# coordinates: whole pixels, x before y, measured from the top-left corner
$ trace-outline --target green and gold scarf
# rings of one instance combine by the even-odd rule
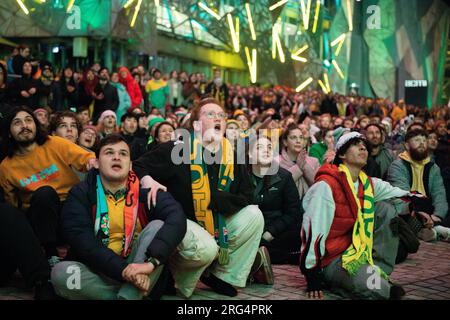
[[[139,179],[131,169],[127,178],[126,187],[124,214],[124,235],[122,240],[123,246],[122,256],[127,257],[131,252],[138,219],[139,191]],[[99,236],[102,242],[107,247],[109,243],[109,219],[107,202],[104,189],[101,180],[100,175],[97,175],[96,180],[96,197],[97,195],[96,212],[94,226],[94,232],[96,236]]]
[[[219,264],[225,265],[229,262],[228,245],[228,230],[226,225],[225,218],[220,212],[214,212],[208,208],[211,200],[211,193],[208,175],[207,167],[202,158],[203,150],[201,142],[192,133],[191,138],[191,150],[190,159],[191,181],[194,207],[196,218],[199,224],[212,235],[214,236],[219,246]],[[218,191],[229,192],[230,186],[234,178],[234,159],[233,148],[227,139],[223,138],[221,144],[222,158],[219,172]]]
[[[362,171],[360,172],[359,177],[360,183],[362,184],[364,193],[363,200],[363,207],[362,207],[349,170],[343,163],[339,167],[339,171],[344,172],[348,183],[352,191],[358,209],[356,222],[353,229],[352,239],[352,243],[349,248],[345,251],[342,257],[342,267],[352,275],[354,275],[362,265],[367,264],[374,265],[372,256],[373,244],[373,233],[375,216],[374,203],[374,191],[368,176]],[[382,276],[386,278],[388,277],[381,269],[377,268]]]

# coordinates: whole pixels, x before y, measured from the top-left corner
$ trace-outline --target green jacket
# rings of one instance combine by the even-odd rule
[[[373,157],[377,164],[379,165],[381,173],[381,177],[384,178],[390,166],[394,160],[394,158],[391,152],[383,146],[382,146],[380,151],[377,155]]]
[[[309,156],[317,158],[321,166],[322,164],[323,166],[323,158],[327,150],[327,147],[325,143],[321,142],[317,143],[316,143],[311,146],[309,152]]]
[[[444,219],[447,215],[448,211],[448,205],[446,197],[446,193],[443,181],[439,167],[433,162],[431,162],[427,165],[430,165],[429,174],[424,174],[424,185],[428,187],[428,195],[432,200],[432,204],[434,207],[434,214]],[[387,176],[387,181],[393,185],[404,190],[410,190],[412,181],[411,172],[410,168],[407,165],[401,158],[393,162],[388,171]]]

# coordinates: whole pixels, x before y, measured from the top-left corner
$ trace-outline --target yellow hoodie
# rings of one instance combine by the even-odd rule
[[[399,158],[403,159],[411,164],[412,174],[412,178],[411,176],[412,181],[411,192],[415,191],[420,193],[423,195],[427,196],[423,182],[423,177],[425,165],[430,162],[430,157],[424,158],[426,159],[419,161],[412,160],[407,150],[399,155]]]

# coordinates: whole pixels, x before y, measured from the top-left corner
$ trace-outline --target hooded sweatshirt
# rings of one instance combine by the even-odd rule
[[[428,157],[421,161],[416,161],[411,158],[409,153],[406,151],[399,155],[399,158],[403,159],[411,164],[412,174],[412,182],[411,191],[413,192],[415,191],[420,193],[423,195],[428,196],[425,187],[423,183],[423,177],[425,165],[430,162],[430,157]]]
[[[131,99],[131,108],[135,108],[139,106],[141,103],[143,98],[142,97],[142,93],[139,84],[135,81],[130,72],[126,67],[122,67],[120,68],[119,69],[119,80],[122,85],[124,85]],[[122,71],[126,71],[126,76],[124,79],[121,75]]]

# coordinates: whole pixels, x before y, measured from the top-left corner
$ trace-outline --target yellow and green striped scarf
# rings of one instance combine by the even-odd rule
[[[211,193],[207,167],[202,156],[203,150],[201,142],[192,134],[191,137],[191,153],[190,157],[191,163],[190,167],[191,171],[191,181],[193,196],[193,201],[196,219],[201,226],[214,236],[220,248],[218,261],[220,265],[225,265],[229,262],[228,243],[228,230],[226,225],[225,218],[221,213],[212,211],[209,207],[211,199]],[[233,147],[226,138],[222,138],[221,148],[222,156],[219,172],[218,190],[221,191],[229,192],[231,183],[234,179],[234,158]]]
[[[374,265],[372,256],[373,244],[373,233],[375,217],[374,202],[374,191],[368,176],[362,171],[359,173],[359,179],[363,186],[364,194],[363,208],[361,208],[361,204],[350,173],[348,168],[342,163],[339,167],[339,171],[344,172],[348,183],[352,191],[358,209],[356,222],[353,229],[352,239],[352,243],[349,248],[345,251],[342,257],[342,267],[352,275],[356,274],[358,270],[362,265],[367,264]],[[387,278],[387,276],[381,269],[377,268],[383,277]]]

